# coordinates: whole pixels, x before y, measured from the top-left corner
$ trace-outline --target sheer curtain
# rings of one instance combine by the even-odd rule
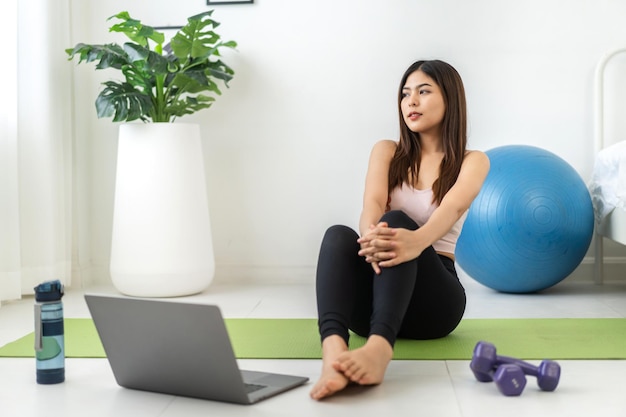
[[[71,65],[67,62],[64,49],[70,45],[69,27],[70,23],[69,0],[18,0],[6,0],[3,4],[3,23],[0,27],[0,39],[5,40],[3,54],[7,58],[0,68],[3,84],[3,98],[0,102],[0,301],[20,298],[24,294],[32,294],[34,285],[47,280],[60,279],[67,285],[71,283],[72,259],[72,177],[73,168],[72,147]]]

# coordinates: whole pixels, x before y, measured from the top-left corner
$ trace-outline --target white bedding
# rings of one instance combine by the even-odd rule
[[[597,225],[602,224],[605,219],[613,210],[618,209],[626,211],[626,141],[622,141],[601,150],[597,154],[591,180],[589,184],[589,189],[594,209],[595,220]]]
[[[593,205],[596,225],[594,272],[594,281],[598,284],[602,284],[604,272],[603,237],[605,237],[626,246],[626,140],[600,150],[597,154],[591,180],[589,184],[589,189]]]

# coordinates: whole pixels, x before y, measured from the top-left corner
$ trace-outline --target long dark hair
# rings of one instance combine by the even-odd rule
[[[421,61],[414,62],[407,70],[401,80],[398,95],[398,105],[400,129],[399,143],[390,164],[388,184],[390,192],[396,187],[408,182],[410,177],[413,181],[417,180],[421,158],[421,146],[419,133],[412,132],[406,125],[401,111],[402,90],[409,75],[418,70],[430,77],[438,85],[442,92],[445,105],[445,112],[442,123],[442,139],[444,156],[440,166],[439,176],[433,185],[433,202],[441,203],[443,198],[457,180],[466,150],[467,140],[467,123],[465,91],[460,75],[451,65],[439,60]]]

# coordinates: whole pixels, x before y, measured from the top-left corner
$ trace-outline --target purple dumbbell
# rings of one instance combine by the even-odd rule
[[[526,378],[522,369],[518,366],[514,364],[503,364],[498,366],[493,373],[493,380],[500,392],[506,396],[520,396],[526,385]]]
[[[490,343],[481,341],[475,346],[472,360],[470,366],[477,380],[483,382],[487,382],[493,379],[490,373],[504,364],[512,364],[517,366],[522,370],[524,374],[536,377],[540,389],[546,391],[554,391],[559,383],[560,375],[560,366],[557,362],[549,360],[543,360],[538,367],[515,358],[497,355],[495,346]]]

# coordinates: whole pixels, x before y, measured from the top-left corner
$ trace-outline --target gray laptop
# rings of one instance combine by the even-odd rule
[[[303,384],[308,381],[307,377],[251,371],[243,371],[239,369],[221,313],[217,306],[164,300],[132,298],[120,296],[86,294],[85,298],[117,383],[121,386],[128,388],[196,398],[244,404],[252,404]]]

